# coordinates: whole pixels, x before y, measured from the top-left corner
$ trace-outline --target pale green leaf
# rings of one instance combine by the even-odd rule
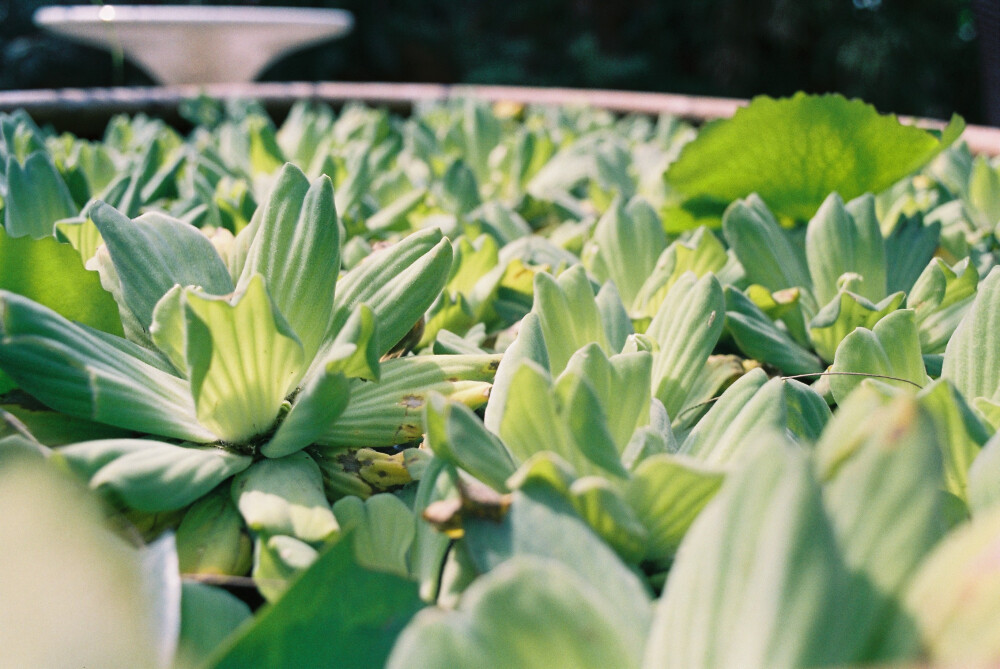
[[[839,403],[869,374],[880,381],[913,392],[930,383],[923,363],[914,312],[909,309],[901,309],[889,314],[877,322],[871,330],[860,326],[845,337],[838,347],[831,370],[834,374],[829,380],[833,396]]]
[[[628,337],[634,333],[633,325],[623,302],[614,283],[609,281],[602,285],[595,299],[608,341],[610,352],[621,351],[625,345]]]
[[[879,593],[879,599],[857,623],[859,633],[867,638],[872,649],[866,661],[885,661],[914,656],[920,647],[915,630],[906,634],[907,622],[898,610],[897,598],[920,563],[945,532],[944,495],[937,486],[927,484],[942,478],[941,450],[930,416],[911,398],[901,397],[889,405],[879,409],[866,422],[867,429],[862,443],[838,469],[835,476],[823,487],[824,500],[846,563],[851,570],[863,574]],[[888,633],[894,622],[898,628],[894,635]]]
[[[211,295],[227,295],[233,291],[233,285],[226,267],[209,240],[197,228],[159,213],[145,214],[133,220],[106,204],[98,202],[90,211],[90,215],[100,231],[109,252],[121,285],[123,299],[144,328],[148,328],[152,321],[154,307],[163,295],[176,284],[183,286],[199,286]]]
[[[549,371],[556,377],[562,372],[570,358],[577,350],[590,343],[595,343],[607,351],[609,346],[597,306],[593,289],[582,266],[577,265],[564,272],[556,279],[544,272],[535,275],[534,284],[535,303],[533,311],[538,317],[548,356]]]
[[[576,351],[570,359],[563,374],[571,372],[590,384],[599,405],[599,412],[603,415],[608,433],[619,453],[623,452],[634,431],[648,421],[650,406],[650,383],[653,357],[646,352],[624,353],[609,357],[595,344],[590,344]]]
[[[530,361],[523,360],[511,379],[509,394],[499,426],[498,434],[518,461],[525,462],[534,455],[543,451],[550,451],[557,454],[568,462],[581,474],[591,473],[595,468],[576,446],[573,436],[561,415],[552,390],[552,380],[546,372]]]
[[[3,228],[10,237],[17,238],[26,236],[35,239],[52,236],[57,221],[75,216],[80,212],[65,182],[53,164],[52,159],[46,151],[34,151],[21,163],[12,154],[6,157]]]
[[[687,272],[692,272],[700,278],[711,272],[717,274],[722,271],[730,259],[721,241],[707,227],[700,227],[688,237],[676,240],[659,256],[652,271],[645,278],[643,284],[631,303],[632,313],[638,317],[653,317],[659,309],[667,293],[676,281]]]
[[[874,211],[874,199],[870,196],[856,204],[856,215],[850,214],[838,194],[832,193],[824,201],[807,226],[805,246],[809,270],[813,285],[814,296],[820,304],[826,304],[837,296],[841,276],[849,272],[863,277],[856,291],[871,301],[878,301],[886,297],[887,266],[885,248],[880,227]]]
[[[256,275],[236,304],[187,289],[185,307],[187,359],[190,370],[191,388],[200,421],[227,442],[240,443],[268,432],[272,427],[286,397],[293,389],[304,371],[302,346],[272,304],[261,277]]]
[[[213,651],[244,622],[253,616],[247,604],[225,590],[196,582],[184,582],[182,586],[180,635],[175,663],[179,667],[196,667],[208,658]]]
[[[584,375],[568,367],[555,382],[553,387],[556,405],[574,441],[576,449],[583,453],[589,461],[608,472],[622,476],[626,473],[620,461],[620,451],[624,450],[626,443],[616,444],[609,430],[608,419],[609,413],[590,380]]]
[[[317,443],[334,448],[367,446],[376,447],[405,443],[418,438],[424,432],[422,410],[429,392],[437,392],[475,409],[486,403],[492,378],[499,363],[499,355],[437,355],[406,357],[387,361],[381,364],[380,379],[377,383],[354,380],[350,387],[350,401],[341,415],[324,433]]]
[[[392,494],[377,494],[363,501],[355,496],[344,497],[335,503],[332,509],[343,534],[351,533],[356,559],[359,564],[367,569],[396,574],[404,578],[410,575],[408,553],[415,536],[415,521],[413,513],[407,505]]]
[[[299,452],[282,458],[261,460],[235,478],[232,487],[233,499],[250,528],[256,532],[271,535],[290,535],[307,542],[321,542],[331,538],[338,530],[337,522],[324,495],[322,477],[319,468],[309,455]]]
[[[734,202],[726,209],[723,219],[723,232],[728,243],[745,270],[747,279],[750,283],[762,285],[771,292],[792,288],[811,289],[812,284],[804,255],[793,243],[785,231],[781,228],[768,207],[757,195],[751,195],[745,199]]]
[[[77,252],[85,264],[96,254],[98,247],[104,243],[95,224],[88,218],[78,218],[76,219],[69,219],[57,222],[55,226],[56,236],[59,241],[69,243]]]
[[[1000,399],[1000,347],[995,345],[995,335],[1000,329],[1000,269],[994,268],[980,284],[977,296],[955,331],[946,348],[942,376],[952,382],[970,403],[979,397],[995,401]]]
[[[619,487],[603,476],[586,476],[572,481],[567,491],[567,495],[579,515],[585,520],[592,530],[612,547],[622,558],[630,563],[637,563],[642,560],[646,552],[648,531],[621,492]]]
[[[658,344],[658,349],[654,356],[651,382],[654,396],[662,402],[668,414],[673,418],[684,405],[689,392],[715,346],[722,331],[725,318],[725,302],[721,286],[713,274],[697,280],[693,274],[686,274],[672,286],[659,310],[645,333]]]
[[[593,585],[560,563],[536,557],[519,556],[482,577],[466,590],[456,611],[429,609],[419,614],[400,637],[386,665],[391,669],[452,667],[474,669],[488,666],[539,669],[637,668],[641,654],[641,644],[634,643],[635,634],[623,622],[605,614],[607,603]]]
[[[681,445],[679,453],[690,456],[708,465],[723,466],[738,462],[746,456],[748,448],[757,441],[758,435],[780,433],[786,426],[786,412],[784,381],[777,379],[768,380],[762,369],[755,369],[739,379],[724,392],[708,412],[691,430]]]
[[[887,272],[887,293],[902,291],[909,293],[920,275],[931,260],[939,244],[941,229],[941,222],[926,223],[922,216],[899,218],[893,230],[885,239],[885,252],[888,263]],[[851,202],[847,208],[851,210]]]
[[[973,501],[969,487],[970,468],[989,437],[987,429],[960,393],[947,380],[937,380],[925,387],[917,396],[920,406],[927,410],[934,423],[942,453],[945,489],[961,500]]]
[[[465,539],[472,561],[480,572],[491,571],[513,557],[529,555],[556,560],[568,567],[603,596],[605,602],[603,616],[628,632],[625,638],[636,652],[642,647],[650,621],[650,597],[646,586],[594,532],[579,518],[568,500],[550,487],[529,483],[513,494],[509,511],[500,523],[489,519],[471,518],[465,524]],[[560,541],[551,541],[554,536],[560,537]]]
[[[337,286],[332,332],[338,331],[359,304],[367,304],[374,314],[379,329],[378,350],[380,355],[387,352],[406,335],[437,297],[448,279],[452,261],[452,246],[435,227],[411,235],[394,245],[373,254],[342,277]]]
[[[254,548],[254,562],[252,576],[257,587],[263,597],[269,602],[275,602],[280,599],[298,576],[317,560],[318,552],[316,548],[294,537],[284,535],[262,536],[256,538]]]
[[[902,293],[896,293],[887,297],[878,303],[873,303],[867,299],[847,289],[841,289],[837,296],[819,311],[809,323],[809,334],[816,352],[823,360],[833,361],[839,345],[847,336],[858,328],[873,328],[883,317],[899,308],[906,296]]]
[[[124,669],[155,666],[157,641],[154,635],[154,613],[145,599],[136,596],[144,587],[138,553],[107,528],[103,511],[97,501],[66,477],[60,476],[45,463],[5,459],[0,471],[0,502],[7,511],[0,516],[0,542],[9,549],[0,553],[0,570],[5,576],[0,582],[0,636],[4,664],[14,667],[92,666]]]
[[[278,458],[299,451],[319,439],[341,414],[348,403],[350,394],[350,382],[344,374],[337,372],[314,375],[303,387],[292,406],[272,438],[260,447],[260,453],[271,458]]]
[[[334,308],[334,293],[340,266],[340,229],[334,202],[333,186],[328,177],[321,177],[311,184],[295,165],[286,164],[263,207],[263,213],[248,252],[236,290],[238,295],[247,289],[255,274],[263,276],[274,304],[285,317],[302,344],[306,360],[311,360],[328,334]]]
[[[662,225],[654,218],[631,218],[619,196],[599,220],[594,229],[593,236],[584,249],[582,256],[583,263],[599,282],[613,281],[626,304],[632,304],[647,278],[652,272],[662,251],[666,246],[666,238]]]
[[[52,408],[74,416],[119,427],[163,436],[202,442],[216,441],[217,436],[197,422],[189,385],[186,381],[126,353],[80,326],[71,323],[54,312],[19,296],[0,291],[0,366],[27,392]]]
[[[215,448],[172,444],[146,439],[108,439],[73,444],[59,448],[54,457],[66,463],[73,471],[87,479],[92,488],[106,492],[138,511],[155,512],[179,509],[205,495],[219,484],[250,465],[252,458]]]
[[[645,658],[645,667],[790,667],[834,665],[859,660],[861,641],[853,637],[851,596],[857,593],[839,556],[832,529],[824,513],[819,486],[810,473],[810,464],[804,453],[779,441],[761,449],[745,466],[729,474],[719,493],[699,516],[684,538],[658,605]]]
[[[229,486],[223,483],[191,505],[185,513],[175,533],[180,573],[185,574],[202,574],[243,576],[251,566],[251,542],[241,515],[232,501]]]
[[[1000,617],[1000,564],[996,557],[1000,548],[1000,508],[993,507],[950,533],[923,562],[906,592],[903,602],[905,610],[915,618],[924,647],[930,660],[941,665],[960,666],[989,666],[1000,662],[1000,627],[995,623]]]
[[[825,400],[814,387],[806,385],[795,379],[786,379],[784,386],[784,396],[787,414],[787,426],[790,434],[799,441],[806,444],[813,444],[817,442],[832,414],[830,407]]]
[[[535,312],[530,312],[521,321],[516,338],[504,353],[496,371],[496,376],[484,417],[484,425],[494,433],[499,433],[500,424],[506,412],[506,406],[514,375],[520,367],[521,361],[528,360],[548,371],[549,367],[548,352],[539,317]]]
[[[815,354],[803,347],[773,321],[747,296],[732,286],[725,286],[726,315],[725,327],[741,351],[748,357],[773,366],[789,375],[815,373],[823,370],[822,362]]]
[[[448,401],[438,393],[429,393],[424,408],[424,417],[427,445],[436,456],[466,471],[496,490],[503,492],[507,489],[506,482],[516,469],[514,458],[503,442],[485,428],[482,421],[469,409],[461,403]]]
[[[978,514],[1000,504],[1000,433],[995,433],[976,456],[968,470],[968,493],[969,503],[973,513]]]
[[[654,561],[666,560],[674,554],[687,530],[704,507],[712,498],[722,484],[724,474],[717,468],[707,466],[689,457],[664,454],[658,454],[645,459],[636,468],[626,487],[625,499],[648,531],[644,559]]]
[[[934,258],[916,281],[907,299],[907,306],[915,311],[919,330],[922,352],[926,354],[943,353],[948,342],[973,301],[978,287],[979,275],[974,266],[966,258],[951,268],[939,258]]]

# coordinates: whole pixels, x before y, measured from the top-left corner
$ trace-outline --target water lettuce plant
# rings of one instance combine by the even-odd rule
[[[153,117],[116,117],[96,142],[40,128],[23,112],[0,117],[0,498],[6,569],[21,589],[0,581],[6,615],[66,609],[61,620],[3,640],[0,659],[61,663],[56,635],[76,639],[88,613],[69,598],[128,613],[119,633],[95,627],[93,663],[159,666],[585,666],[606,667],[988,666],[1000,661],[996,553],[1000,491],[997,208],[997,159],[969,153],[956,118],[939,133],[903,125],[856,100],[800,94],[780,101],[759,97],[734,117],[698,128],[678,119],[456,100],[416,105],[407,117],[353,103],[338,110],[301,102],[277,125],[257,103],[198,98],[183,105],[196,128],[186,137]],[[99,603],[70,587],[54,592],[34,562],[73,580],[119,581]]]

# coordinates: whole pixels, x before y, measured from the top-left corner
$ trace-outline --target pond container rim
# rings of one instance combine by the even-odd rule
[[[428,83],[267,82],[247,84],[222,84],[127,87],[43,89],[12,91],[0,91],[0,111],[9,113],[22,108],[38,123],[86,137],[100,137],[109,119],[116,114],[147,114],[177,125],[184,125],[179,113],[180,103],[202,94],[221,99],[251,99],[259,101],[270,114],[281,118],[296,101],[307,100],[340,106],[354,101],[406,113],[421,103],[471,97],[494,102],[511,102],[529,105],[588,106],[625,114],[667,114],[698,123],[731,116],[750,101],[745,99],[627,91],[621,90],[437,84]],[[1000,156],[1000,128],[969,124],[962,136],[973,153]],[[946,121],[899,115],[900,121],[928,128],[944,128]]]

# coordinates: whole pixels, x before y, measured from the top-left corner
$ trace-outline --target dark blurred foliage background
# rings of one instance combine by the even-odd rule
[[[865,99],[883,111],[943,118],[958,111],[970,122],[986,122],[978,32],[972,4],[998,6],[999,0],[702,0],[371,0],[305,0],[196,2],[143,0],[115,4],[260,4],[309,7],[336,6],[353,12],[357,24],[350,37],[292,55],[266,71],[261,80],[434,82],[607,88],[737,97],[835,91]],[[86,0],[0,0],[0,89],[147,84],[151,82],[138,68],[115,63],[109,54],[41,33],[30,20],[36,8],[50,4],[80,4]]]

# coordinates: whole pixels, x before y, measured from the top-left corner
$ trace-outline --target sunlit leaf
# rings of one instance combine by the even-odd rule
[[[302,346],[273,305],[260,276],[256,275],[236,304],[187,290],[185,307],[187,359],[190,370],[191,390],[201,423],[229,442],[240,443],[265,433],[272,427],[285,398],[292,390],[304,371]]]
[[[669,184],[687,194],[727,203],[756,191],[777,213],[801,220],[810,218],[828,194],[836,191],[848,200],[867,192],[878,192],[922,167],[941,151],[951,145],[963,131],[966,124],[956,115],[939,137],[924,130],[901,125],[894,116],[882,116],[870,105],[836,95],[809,95],[800,92],[790,98],[776,99],[759,96],[729,119],[712,122],[701,129],[696,139],[686,145],[665,176]]]
[[[67,318],[116,335],[122,335],[122,327],[118,315],[118,309],[111,295],[102,289],[98,273],[85,270],[80,256],[70,245],[58,243],[54,238],[48,237],[36,240],[29,237],[13,238],[0,228],[0,288],[27,297]]]
[[[256,273],[263,276],[274,304],[285,317],[302,344],[306,360],[311,360],[328,333],[334,308],[334,291],[340,268],[340,230],[333,199],[333,188],[329,178],[321,178],[310,184],[303,173],[293,165],[287,164],[282,170],[275,185],[263,207],[260,223],[248,252],[236,290],[237,295],[245,291]]]
[[[329,539],[339,528],[323,492],[321,472],[315,462],[305,453],[300,452],[278,459],[267,459],[258,462],[235,478],[232,489],[233,499],[250,528],[260,533],[292,535],[306,542],[319,542]]]

